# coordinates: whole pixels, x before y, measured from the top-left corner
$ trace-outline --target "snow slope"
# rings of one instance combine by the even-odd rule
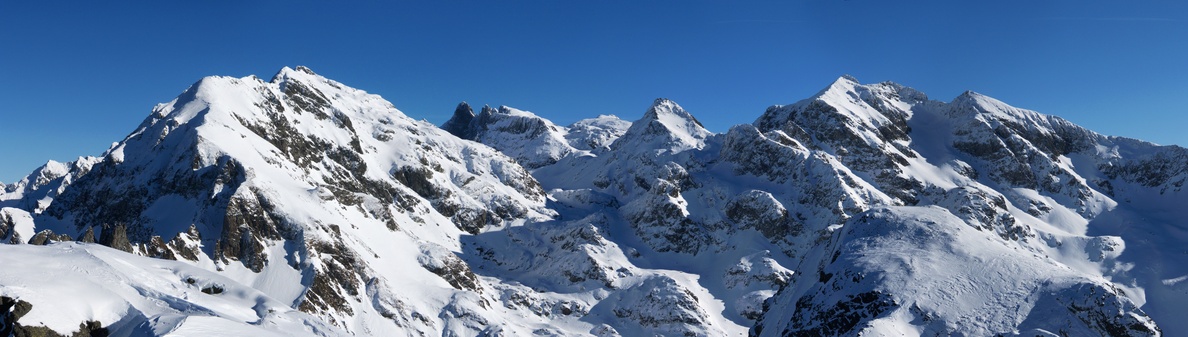
[[[99,245],[67,242],[45,246],[25,245],[0,245],[0,252],[4,257],[4,270],[0,274],[0,295],[33,303],[33,308],[18,321],[27,326],[43,326],[65,336],[78,331],[80,322],[95,320],[103,322],[111,336],[146,335],[195,336],[205,331],[225,335],[242,334],[264,336],[310,336],[345,333],[310,315],[291,308],[287,302],[275,299],[249,285],[242,284],[225,276],[187,263],[137,256]]]

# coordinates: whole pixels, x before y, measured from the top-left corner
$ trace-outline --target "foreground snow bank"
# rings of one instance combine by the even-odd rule
[[[167,335],[190,336],[208,335],[215,331],[247,336],[313,336],[342,334],[313,317],[295,310],[255,289],[209,271],[185,263],[137,256],[96,244],[59,243],[46,246],[26,245],[0,245],[0,295],[27,302],[33,306],[18,322],[25,326],[44,326],[60,334],[68,335],[78,330],[81,322],[97,321],[114,336],[131,335]]]

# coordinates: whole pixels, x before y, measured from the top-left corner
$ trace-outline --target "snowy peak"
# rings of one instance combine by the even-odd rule
[[[974,142],[987,143],[988,139],[1003,143],[994,147],[1005,148],[1016,154],[1024,152],[1024,149],[1033,148],[1049,156],[1058,156],[1086,149],[1102,142],[1105,137],[1074,124],[1062,118],[1012,106],[994,98],[971,91],[966,91],[948,103],[947,115],[954,123],[956,127],[955,134],[961,134],[958,142],[969,143]],[[976,155],[988,150],[964,151]],[[1011,139],[1016,135],[1023,140]]]
[[[309,68],[304,66],[298,66],[295,68],[291,68],[287,66],[284,66],[273,76],[270,82],[275,83],[282,83],[291,79],[317,77],[315,78],[326,79],[323,77],[318,75]]]
[[[579,150],[590,151],[600,151],[609,150],[612,143],[624,134],[632,123],[619,118],[613,115],[600,115],[599,117],[580,120],[568,126],[569,132],[566,137],[572,147]]]
[[[836,138],[824,134],[849,135],[863,139],[860,141],[870,144],[906,137],[906,130],[888,130],[891,134],[881,135],[880,128],[903,129],[905,123],[912,115],[914,106],[930,103],[927,96],[913,89],[891,82],[862,85],[854,77],[846,75],[839,78],[813,96],[791,105],[782,105],[772,106],[753,123],[762,131],[781,130],[794,138],[807,143],[815,143],[806,137],[821,136]],[[824,133],[813,131],[818,129],[829,131]]]
[[[854,102],[861,101],[873,106],[879,105],[879,101],[922,101],[928,99],[923,94],[915,90],[891,81],[869,84],[861,84],[858,79],[850,75],[843,75],[811,97],[807,100],[820,100],[832,103],[842,103],[848,101]]]
[[[907,159],[919,156],[906,145],[911,142],[909,120],[915,113],[916,108],[931,103],[925,96],[912,89],[889,82],[864,85],[857,82],[852,76],[842,76],[812,97],[793,104],[772,106],[753,123],[760,132],[779,132],[808,148],[830,154],[851,170],[868,173],[889,185],[906,186],[912,183],[894,177],[900,175],[902,167],[909,164]],[[909,204],[913,198],[908,191],[892,192]]]
[[[471,107],[467,102],[464,101],[459,103],[450,119],[441,126],[442,129],[460,138],[467,139],[472,139],[474,135],[472,133],[470,126],[475,117],[475,113]]]
[[[496,109],[492,108],[488,105],[485,104],[480,111],[481,112],[477,115],[489,115],[487,116],[494,114],[496,111]]]
[[[844,93],[857,91],[857,87],[862,86],[857,79],[850,75],[846,74],[837,78],[828,86],[817,93],[814,97],[819,97],[827,95],[829,93]]]
[[[576,152],[566,139],[567,129],[554,124],[550,121],[527,111],[516,109],[505,105],[495,109],[485,105],[476,116],[467,103],[463,102],[456,109],[452,118],[440,127],[460,138],[479,142],[492,147],[514,158],[520,164],[529,169],[533,169],[552,164],[563,157]]]
[[[985,95],[976,92],[971,90],[966,90],[961,94],[954,98],[949,104],[955,107],[973,109],[980,113],[1004,113],[1017,110],[1020,110],[1001,101]]]
[[[384,200],[409,197],[409,192],[420,194],[448,217],[458,217],[460,208],[485,213],[486,199],[506,196],[463,198],[448,196],[486,184],[526,187],[508,200],[520,199],[522,192],[541,193],[529,187],[536,185],[522,168],[488,147],[455,139],[435,127],[412,120],[381,98],[318,75],[305,67],[282,68],[269,83],[254,77],[205,77],[172,102],[158,105],[139,128],[105,154],[106,167],[87,184],[57,203],[56,217],[72,216],[78,226],[121,222],[133,227],[149,226],[156,219],[131,212],[115,214],[89,211],[92,207],[79,207],[72,202],[115,202],[126,196],[93,198],[91,194],[103,194],[122,188],[144,189],[135,193],[149,200],[132,200],[136,209],[151,208],[152,198],[168,198],[179,193],[188,198],[206,193],[212,198],[249,197],[238,194],[256,193],[252,188],[269,189],[280,183],[306,187],[329,186],[345,204],[359,203],[364,196]],[[476,214],[467,215],[477,221],[463,227],[469,232],[508,219],[509,211],[500,216],[481,217]],[[187,228],[176,225],[172,231],[153,233],[146,227],[136,239],[146,240],[150,234],[161,234],[165,239]],[[429,178],[450,185],[444,189],[423,186]],[[478,179],[466,185],[447,180],[473,175]],[[161,182],[192,178],[179,187],[161,186]],[[221,219],[205,219],[209,229],[217,231]],[[121,175],[138,184],[143,187],[124,186]],[[192,190],[207,185],[220,185],[211,191]],[[446,174],[430,178],[432,171]],[[453,153],[448,156],[433,156],[438,153]],[[256,186],[239,186],[249,182]]]
[[[8,185],[0,185],[3,189],[0,193],[0,207],[13,207],[32,210],[39,212],[47,208],[54,198],[76,179],[90,171],[92,166],[100,162],[102,158],[88,156],[79,158],[72,162],[63,163],[51,160],[36,169],[32,173],[21,180]]]
[[[955,113],[962,114],[969,114],[977,116],[984,120],[995,119],[1025,125],[1049,126],[1051,117],[1034,111],[1017,108],[999,100],[976,92],[967,90],[955,98],[949,103]]]
[[[656,98],[649,109],[640,120],[660,120],[670,127],[677,127],[671,122],[682,123],[688,123],[690,122],[698,127],[703,127],[702,124],[675,102],[666,98]]]
[[[713,134],[704,128],[700,122],[675,102],[664,98],[658,98],[639,120],[635,121],[622,137],[612,145],[612,149],[621,150],[628,148],[649,150],[654,149],[661,152],[676,153],[692,149],[702,149],[705,145],[705,140]]]

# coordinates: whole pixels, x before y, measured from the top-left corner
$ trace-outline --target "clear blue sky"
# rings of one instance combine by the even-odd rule
[[[768,105],[793,103],[814,93],[842,74],[850,74],[867,83],[891,80],[920,89],[935,99],[948,101],[964,90],[978,91],[1020,107],[1058,115],[1102,133],[1140,138],[1163,144],[1188,144],[1188,6],[1182,1],[1005,1],[907,1],[834,0],[758,2],[708,1],[289,1],[147,1],[131,4],[102,1],[0,1],[0,182],[14,182],[48,159],[64,161],[83,155],[97,155],[133,130],[156,103],[169,101],[203,75],[270,76],[282,66],[306,65],[323,75],[387,98],[408,115],[441,124],[462,99],[474,104],[507,105],[535,112],[562,124],[601,114],[614,114],[629,120],[637,119],[657,96],[676,100],[716,132],[754,120]]]

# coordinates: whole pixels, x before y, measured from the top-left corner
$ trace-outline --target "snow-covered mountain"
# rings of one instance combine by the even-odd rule
[[[136,130],[101,156],[48,164],[0,191],[0,243],[0,296],[0,332],[39,329],[63,334],[101,329],[115,335],[533,335],[664,336],[983,335],[1120,336],[1187,335],[1188,262],[1184,182],[1188,179],[1188,149],[1096,134],[1056,117],[1021,109],[970,91],[946,103],[895,83],[864,84],[844,76],[807,100],[770,107],[753,122],[715,135],[675,102],[659,98],[634,123],[605,115],[561,127],[535,114],[508,107],[473,109],[464,102],[441,128],[408,118],[383,99],[299,68],[283,68],[273,79],[204,77],[172,102],[159,105]]]
[[[558,126],[546,119],[529,112],[505,106],[494,109],[485,105],[476,116],[467,102],[461,102],[450,119],[440,127],[457,137],[486,144],[515,159],[526,168],[533,169],[553,164],[564,157],[606,148],[616,139],[625,133],[631,124],[612,115],[602,115],[595,118],[580,120],[567,127]]]

